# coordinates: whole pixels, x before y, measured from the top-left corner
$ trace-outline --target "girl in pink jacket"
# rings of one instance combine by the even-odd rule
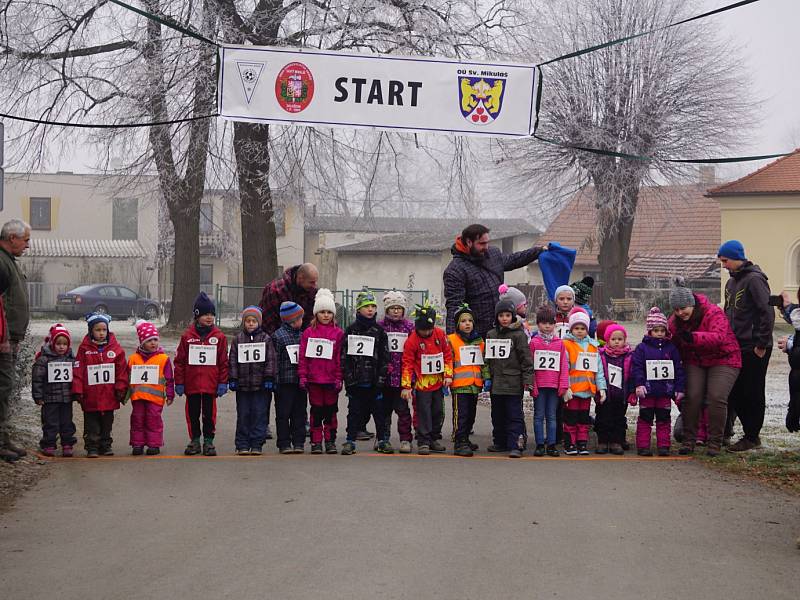
[[[537,311],[536,318],[538,333],[531,338],[530,348],[534,361],[533,394],[534,398],[534,430],[536,445],[534,456],[559,456],[559,451],[555,448],[557,428],[556,417],[557,406],[569,385],[569,364],[562,340],[555,335],[556,312],[550,305],[543,305]],[[546,419],[546,433],[544,428]]]

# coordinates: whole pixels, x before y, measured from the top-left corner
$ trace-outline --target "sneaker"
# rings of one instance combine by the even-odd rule
[[[441,453],[446,452],[446,447],[437,440],[433,440],[430,445],[430,449],[432,452]]]
[[[302,446],[294,446],[292,450],[292,453],[295,454],[303,454],[304,452],[304,446],[300,445]]]
[[[625,451],[622,445],[623,444],[616,443],[612,443],[609,447],[609,452],[614,455],[621,456],[619,455],[624,455]]]
[[[507,448],[493,444],[488,447],[487,446],[487,451],[491,453],[503,453],[508,452],[508,448]]]
[[[240,448],[235,449],[235,454],[239,456],[246,456],[250,455],[250,449]]]
[[[351,455],[357,453],[356,444],[351,441],[347,441],[343,444],[341,452],[342,455]]]
[[[138,456],[143,455],[144,451],[144,447],[142,446],[133,446],[132,449],[131,454],[134,456]]]
[[[311,454],[323,454],[323,447],[321,443],[315,443],[311,444]]]
[[[410,441],[405,440],[400,442],[400,446],[399,451],[402,454],[410,454],[412,451],[412,445]]]
[[[577,446],[578,454],[583,456],[591,454],[590,453],[587,446],[587,442],[583,441],[578,441]]]
[[[190,441],[190,443],[185,447],[184,454],[188,456],[197,455],[201,454],[201,448],[199,439],[195,439]]]
[[[657,455],[660,457],[666,457],[670,456],[670,448],[666,447],[659,447],[657,450]]]
[[[147,452],[146,450],[146,455],[151,456],[159,455],[160,453],[160,448],[158,447],[148,447]]]
[[[421,455],[429,455],[431,451],[429,446],[427,445],[418,445],[418,454]]]
[[[99,455],[102,456],[114,456],[114,453],[111,447],[107,447],[105,448],[101,448],[99,451]]]
[[[721,448],[719,445],[712,443],[708,443],[706,450],[706,456],[713,458],[719,456],[721,452]]]
[[[545,446],[542,444],[537,444],[534,451],[533,455],[536,457],[541,457],[545,456],[545,451],[546,453]]]
[[[744,437],[734,444],[729,446],[728,449],[729,452],[742,452],[751,450],[756,449],[761,447],[760,442],[753,442]]]
[[[654,455],[650,449],[650,448],[640,448],[636,451],[638,456],[649,457]]]
[[[375,434],[371,432],[367,431],[361,431],[356,434],[356,440],[359,441],[366,441],[371,440],[374,436]]]
[[[257,447],[252,447],[250,450],[250,454],[255,456],[259,456],[262,455],[263,451],[261,446],[255,446]]]
[[[678,454],[682,456],[686,456],[690,455],[694,453],[694,445],[688,443],[684,443],[678,451]]]
[[[564,451],[566,455],[573,456],[578,454],[578,450],[576,446],[571,444],[565,443],[564,447]]]
[[[325,453],[328,454],[337,454],[337,450],[336,445],[334,441],[327,441],[329,442],[325,442]]]
[[[559,451],[554,444],[552,445],[548,445],[547,448],[546,452],[547,456],[552,457],[557,457],[561,456]]]
[[[93,449],[87,449],[87,458],[95,458],[99,457],[99,454],[97,449],[91,448]]]
[[[266,430],[266,439],[269,440],[273,439],[273,434],[269,425],[267,425]]]
[[[288,447],[279,448],[279,453],[284,455],[293,454],[293,450],[291,447],[287,446]]]
[[[521,458],[522,454],[521,450],[517,448],[515,448],[510,451],[508,455],[509,458]]]
[[[202,451],[203,455],[208,457],[217,456],[217,452],[214,445],[212,441],[204,441]]]
[[[48,457],[54,457],[56,453],[56,448],[54,447],[48,447],[46,448],[42,448],[41,450],[41,454]]]
[[[610,448],[610,445],[606,443],[598,443],[598,444],[595,450],[595,453],[600,455],[604,455],[608,453]]]
[[[62,456],[66,458],[74,457],[73,456],[74,453],[73,446],[69,445],[64,445],[62,448]]]
[[[389,441],[384,441],[379,443],[377,451],[384,454],[394,454],[394,449]]]
[[[460,443],[455,446],[454,451],[454,455],[462,457],[472,457],[474,453],[473,452],[469,444],[464,443]]]

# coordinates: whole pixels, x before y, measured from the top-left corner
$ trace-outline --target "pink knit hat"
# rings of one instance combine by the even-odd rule
[[[658,307],[652,307],[649,312],[646,319],[646,328],[648,332],[652,331],[656,327],[660,326],[667,328],[668,321],[666,317]]]
[[[570,332],[574,326],[578,324],[582,324],[588,329],[590,325],[590,318],[587,312],[580,310],[572,310],[570,314],[568,323]]]
[[[159,338],[159,333],[155,325],[149,322],[142,320],[138,320],[135,325],[136,330],[138,337],[140,346],[150,340]]]
[[[610,323],[605,329],[603,333],[603,339],[607,344],[610,339],[612,334],[616,331],[621,331],[626,340],[628,336],[626,329],[621,325],[617,323]]]

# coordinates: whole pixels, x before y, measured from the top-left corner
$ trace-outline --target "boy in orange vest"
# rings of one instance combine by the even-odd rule
[[[130,385],[128,393],[132,402],[132,410],[130,422],[130,443],[133,455],[138,456],[143,454],[147,445],[146,455],[158,455],[164,443],[162,413],[164,404],[171,405],[175,396],[173,369],[169,358],[159,344],[159,333],[154,324],[139,319],[136,323],[136,330],[139,341],[139,346],[129,359]]]

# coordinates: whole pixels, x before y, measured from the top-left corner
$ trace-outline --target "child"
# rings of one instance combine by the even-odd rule
[[[564,339],[569,330],[569,315],[575,304],[575,292],[573,288],[568,285],[561,285],[556,290],[555,297],[556,317],[555,336]]]
[[[629,397],[632,392],[631,377],[631,363],[632,351],[627,342],[627,333],[624,327],[616,323],[604,321],[605,345],[600,349],[603,371],[608,387],[607,397],[604,403],[596,406],[594,427],[598,441],[596,454],[606,454],[610,452],[615,455],[623,455],[627,426],[626,412]]]
[[[495,306],[495,327],[488,332],[485,345],[486,349],[486,359],[491,375],[491,413],[493,428],[493,446],[488,449],[492,452],[509,451],[509,458],[521,458],[525,439],[525,429],[522,400],[525,389],[532,390],[534,369],[528,339],[516,315],[516,308],[513,302],[507,299],[501,299]]]
[[[40,443],[41,452],[46,456],[55,456],[58,436],[60,436],[62,448],[62,457],[73,457],[73,448],[77,441],[75,436],[76,430],[72,413],[72,388],[74,355],[71,346],[71,337],[69,331],[61,324],[55,324],[50,328],[49,333],[35,359],[32,371],[31,392],[34,402],[41,407],[42,430],[43,434]]]
[[[235,451],[237,455],[261,455],[263,445],[266,440],[271,393],[274,386],[275,364],[275,351],[268,334],[262,330],[262,310],[256,306],[248,306],[243,311],[241,317],[242,329],[232,341],[230,349],[229,362],[228,388],[236,393],[237,419],[235,438]]]
[[[310,412],[311,454],[321,454],[323,438],[325,443],[325,454],[336,454],[335,440],[337,427],[338,395],[342,387],[342,367],[341,354],[344,336],[343,330],[337,326],[334,320],[336,309],[334,298],[330,290],[323,288],[318,290],[313,308],[314,318],[308,328],[302,333],[300,346],[298,374],[300,388],[307,391],[311,407]],[[344,444],[342,454],[354,454],[355,444]]]
[[[558,404],[569,386],[569,364],[562,340],[555,335],[555,324],[556,314],[554,309],[548,305],[543,305],[537,310],[536,319],[538,334],[532,337],[529,344],[534,363],[533,393],[534,401],[534,431],[536,442],[534,456],[540,457],[546,455],[558,458],[559,452],[556,448],[556,413]],[[547,428],[545,437],[545,419]]]
[[[175,393],[180,396],[186,394],[186,417],[190,440],[184,451],[184,455],[197,455],[201,453],[200,437],[203,436],[202,455],[207,456],[217,456],[214,444],[216,421],[216,398],[224,395],[228,388],[228,361],[227,340],[223,333],[215,324],[215,305],[205,292],[200,292],[194,304],[193,310],[194,320],[185,331],[180,339],[175,358]]]
[[[515,287],[511,287],[505,284],[501,284],[498,289],[499,295],[499,299],[507,299],[512,301],[515,306],[515,313],[517,320],[519,320],[529,340],[533,334],[533,330],[527,320],[527,298],[524,293]]]
[[[72,393],[75,400],[81,404],[84,414],[84,443],[88,458],[95,458],[99,456],[113,456],[111,433],[114,419],[114,411],[120,409],[120,404],[125,402],[128,385],[128,371],[125,353],[113,334],[109,330],[110,317],[104,314],[94,313],[86,317],[88,332],[79,346],[73,371]]]
[[[453,365],[452,354],[444,331],[436,326],[436,310],[427,303],[415,306],[414,330],[406,341],[403,353],[402,363],[401,396],[406,402],[412,399],[412,384],[416,395],[416,410],[417,426],[416,432],[418,455],[428,455],[431,451],[439,453],[446,451],[446,447],[440,443],[443,420],[443,387],[449,387],[452,383]]]
[[[478,446],[473,445],[469,437],[475,422],[478,397],[484,386],[491,390],[490,371],[484,360],[485,343],[475,329],[475,315],[467,304],[462,304],[456,312],[454,318],[456,332],[447,336],[453,358],[453,379],[451,387],[452,396],[453,428],[455,445],[454,454],[458,456],[471,457]]]
[[[394,450],[389,442],[389,426],[384,422],[387,417],[383,399],[379,403],[377,398],[385,384],[390,360],[387,334],[377,322],[376,316],[378,308],[374,293],[365,289],[358,293],[356,300],[356,320],[347,328],[342,356],[343,364],[343,376],[348,398],[347,439],[343,450],[351,446],[355,448],[359,432],[364,430],[371,414],[374,418],[376,427],[376,450],[381,453],[392,454]]]
[[[651,428],[655,417],[658,456],[669,456],[670,452],[671,419],[670,412],[672,399],[678,404],[684,398],[686,378],[678,350],[667,337],[667,319],[657,307],[651,307],[646,320],[647,334],[633,352],[632,375],[635,393],[630,402],[633,406],[639,401],[640,410],[637,422],[636,441],[639,456],[652,456],[651,445]]]
[[[589,300],[593,292],[594,278],[587,276],[580,281],[570,284],[575,293],[574,298],[574,305],[582,309],[590,316],[589,336],[593,338],[596,333],[597,323],[589,306]]]
[[[590,422],[589,412],[592,398],[599,397],[599,405],[605,401],[607,385],[603,370],[600,368],[597,342],[589,336],[590,317],[583,309],[576,307],[570,312],[569,325],[569,332],[566,336],[564,343],[569,362],[569,385],[564,396],[565,405],[563,420],[565,454],[570,455],[588,455],[588,437]]]
[[[172,404],[175,396],[173,369],[170,359],[159,344],[159,333],[154,324],[140,319],[135,325],[139,343],[137,350],[130,357],[128,363],[130,374],[129,396],[132,402],[132,411],[130,421],[130,443],[133,455],[142,455],[147,445],[146,455],[158,455],[164,443],[162,413],[165,401],[168,406]]]
[[[277,370],[275,380],[277,447],[281,454],[302,454],[304,450],[307,407],[308,402],[306,392],[299,387],[298,365],[304,310],[300,305],[292,301],[284,301],[280,307],[281,327],[271,336],[277,363]]]
[[[386,382],[382,392],[382,400],[377,408],[385,411],[382,421],[387,431],[375,432],[378,437],[388,439],[390,434],[392,409],[398,416],[397,427],[400,440],[399,452],[405,454],[410,453],[412,436],[411,431],[412,418],[408,402],[401,397],[401,387],[402,359],[404,347],[410,333],[414,331],[414,325],[404,317],[408,301],[402,292],[392,290],[385,293],[383,297],[385,316],[379,324],[387,333],[390,356],[390,360]]]

